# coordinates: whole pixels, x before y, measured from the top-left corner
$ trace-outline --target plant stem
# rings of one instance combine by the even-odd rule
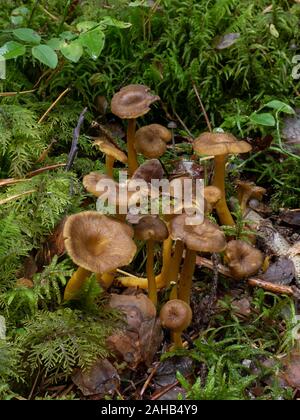
[[[116,273],[103,273],[105,274],[96,273],[96,279],[99,284],[106,290],[111,286],[114,280],[115,274]]]
[[[190,304],[190,299],[192,284],[192,280],[195,269],[196,261],[196,251],[191,250],[187,248],[183,266],[179,282],[178,298],[182,300],[188,304]]]
[[[156,307],[157,303],[157,290],[155,277],[154,270],[154,246],[155,242],[152,240],[148,240],[147,243],[147,260],[146,267],[148,283],[148,294],[149,298],[153,303]]]
[[[177,299],[178,291],[178,285],[177,287],[178,280],[178,276],[181,262],[184,248],[184,245],[182,241],[178,240],[176,242],[174,254],[171,261],[170,267],[169,278],[169,282],[172,283],[176,283],[173,287],[171,292],[170,295],[170,300],[175,299]]]
[[[136,119],[132,119],[128,120],[127,140],[128,158],[128,164],[129,174],[131,177],[136,170],[137,170],[138,166],[137,157],[136,152],[134,147],[134,143],[136,128]]]
[[[216,210],[221,224],[223,225],[234,226],[235,223],[229,210],[227,204],[226,200],[225,187],[225,167],[227,155],[222,155],[218,156],[215,156],[215,170],[213,184],[214,186],[219,188],[222,194],[222,196],[216,206]]]
[[[67,301],[74,299],[84,283],[91,274],[91,272],[81,267],[79,267],[74,273],[68,282],[64,292],[64,300]]]

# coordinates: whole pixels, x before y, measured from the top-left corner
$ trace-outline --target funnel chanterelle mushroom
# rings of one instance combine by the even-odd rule
[[[251,145],[244,141],[238,141],[231,133],[207,133],[202,134],[194,141],[193,146],[195,152],[202,155],[212,155],[215,159],[215,169],[213,185],[221,190],[222,196],[217,204],[216,208],[221,224],[228,225],[234,225],[234,221],[227,206],[225,192],[225,167],[227,156],[233,154],[247,153],[252,149]]]
[[[161,125],[157,124],[152,124],[138,129],[135,135],[135,149],[137,152],[142,154],[149,159],[161,157],[166,151],[168,142],[171,141],[172,137],[171,133],[168,129]]]
[[[163,327],[170,329],[173,334],[173,336],[175,347],[182,347],[181,333],[191,324],[192,318],[192,311],[189,305],[185,302],[179,299],[173,299],[164,304],[160,312],[160,320]]]
[[[250,276],[256,274],[258,270],[262,267],[264,258],[262,252],[252,246],[246,242],[241,240],[231,240],[227,245],[225,252],[225,258],[226,260],[232,275],[236,279],[242,279]]]
[[[105,137],[101,137],[94,140],[94,145],[98,147],[100,151],[106,155],[106,171],[108,176],[113,177],[113,168],[115,160],[117,160],[123,163],[127,163],[127,157],[125,153],[121,150],[114,144],[106,138]]]
[[[143,85],[128,85],[115,94],[111,103],[111,109],[114,114],[123,119],[128,119],[127,143],[128,153],[128,162],[130,175],[132,175],[138,167],[137,158],[134,146],[135,133],[136,129],[136,119],[144,115],[149,112],[151,104],[160,99],[159,97],[151,94],[149,88]]]
[[[136,252],[136,246],[132,238],[133,234],[132,228],[125,224],[93,211],[86,211],[81,213],[69,216],[65,224],[63,233],[65,240],[65,246],[67,251],[73,262],[79,266],[79,272],[75,273],[75,277],[70,279],[65,292],[68,297],[78,290],[91,272],[104,274],[112,271],[118,268],[129,264],[132,260]]]
[[[237,186],[239,203],[242,211],[244,213],[247,207],[249,200],[252,198],[256,199],[260,201],[262,200],[263,196],[267,192],[265,188],[255,185],[255,183],[248,181],[238,181]]]
[[[135,238],[139,240],[147,241],[147,262],[146,266],[148,283],[148,291],[149,297],[154,304],[157,305],[157,289],[155,276],[154,271],[154,250],[155,242],[162,242],[167,239],[169,235],[167,227],[163,221],[158,217],[150,216],[148,215],[141,218],[139,222],[134,228],[135,234]]]

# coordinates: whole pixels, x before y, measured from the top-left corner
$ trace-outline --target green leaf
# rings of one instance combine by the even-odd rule
[[[116,19],[112,18],[108,16],[106,16],[101,20],[101,24],[107,26],[113,26],[119,28],[128,28],[132,26],[132,24],[127,22],[120,21]]]
[[[64,57],[73,62],[77,63],[81,57],[83,53],[83,49],[81,44],[78,43],[80,42],[74,41],[69,44],[65,43],[61,48],[60,50]]]
[[[256,125],[271,126],[275,126],[276,124],[275,118],[274,118],[272,114],[268,113],[264,113],[256,114],[258,113],[254,113],[249,116],[251,122]]]
[[[93,30],[88,32],[82,33],[79,37],[79,43],[86,48],[88,53],[94,60],[98,58],[102,51],[104,47],[105,39],[105,35],[101,29],[100,28],[96,28]]]
[[[57,38],[53,38],[49,40],[46,42],[46,46],[47,45],[54,50],[60,50],[61,46],[62,48],[63,42],[61,39]]]
[[[46,45],[40,45],[32,48],[32,55],[38,60],[42,63],[53,69],[57,66],[58,60],[58,59],[57,55],[53,49]]]
[[[17,8],[12,11],[10,19],[12,24],[15,25],[21,25],[23,22],[25,17],[29,15],[29,9],[25,7],[22,6]]]
[[[6,59],[10,59],[15,58],[19,56],[21,56],[25,54],[26,50],[25,46],[17,42],[12,41],[10,41],[3,45],[3,47],[0,48],[0,55],[4,57]]]
[[[73,33],[74,32],[68,31],[64,31],[66,32],[62,32],[59,36],[61,39],[70,41],[71,40],[72,40],[78,36]]]
[[[76,25],[76,29],[80,32],[85,32],[99,25],[99,23],[95,21],[82,21],[84,22],[80,22]]]
[[[39,44],[41,40],[41,37],[33,30],[29,28],[18,28],[13,31],[14,36],[23,41],[35,44]]]
[[[265,106],[276,110],[282,112],[292,115],[296,114],[292,107],[285,103],[281,101],[277,100],[273,100],[273,101],[268,102]]]

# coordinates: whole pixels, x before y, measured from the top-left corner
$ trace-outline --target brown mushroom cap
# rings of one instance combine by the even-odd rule
[[[104,137],[99,137],[101,138],[97,138],[94,142],[93,145],[98,147],[101,152],[105,154],[114,158],[114,159],[119,161],[123,163],[127,163],[127,158],[126,154],[112,143],[106,138]]]
[[[135,148],[137,152],[142,154],[146,157],[151,159],[161,157],[165,152],[167,147],[166,143],[170,141],[172,138],[171,132],[166,128],[161,125],[157,124],[152,124],[138,129],[135,135]]]
[[[182,214],[173,218],[170,223],[170,229],[172,240],[180,240],[184,242],[188,248],[195,251],[212,253],[217,252],[222,252],[226,246],[226,240],[223,231],[215,224],[206,219],[205,218],[203,224],[191,225],[187,225],[186,222],[187,214]]]
[[[246,153],[252,150],[251,145],[245,141],[238,141],[235,136],[229,133],[211,133],[205,132],[195,139],[193,143],[193,148],[196,153],[203,155],[209,155],[214,156],[231,154],[235,154]]]
[[[142,85],[128,85],[115,94],[113,98],[111,103],[111,107],[112,113],[123,119],[134,119],[140,117],[144,115],[150,111],[150,105],[156,101],[160,100],[159,96],[151,95],[149,87]]]
[[[244,194],[248,197],[248,201],[251,197],[260,201],[262,200],[264,193],[265,195],[267,191],[265,188],[258,186],[253,182],[247,181],[241,181],[241,180],[237,182],[238,188],[238,192],[240,199]]]
[[[225,252],[225,257],[233,277],[237,279],[242,279],[250,276],[255,274],[261,267],[263,263],[263,255],[260,251],[244,241],[240,240],[231,240],[227,245]]]
[[[98,172],[91,172],[91,173],[83,177],[83,184],[86,190],[92,194],[97,197],[99,197],[105,192],[105,188],[101,188],[101,182],[109,181],[115,183],[117,189],[117,184],[112,178],[105,174],[102,174]]]
[[[147,182],[147,183],[151,183],[151,180],[154,179],[159,180],[163,178],[164,174],[164,170],[159,160],[157,159],[151,159],[146,161],[141,165],[139,167],[134,173],[132,176],[133,181],[134,180],[143,180]]]
[[[63,233],[65,240],[66,249],[75,264],[89,271],[97,273],[103,273],[112,271],[122,266],[128,265],[132,260],[136,252],[136,245],[132,239],[133,235],[133,229],[125,224],[93,211],[87,211],[75,215],[69,216],[65,224]]]
[[[134,227],[135,238],[139,240],[147,241],[148,240],[152,240],[161,242],[168,238],[169,234],[166,224],[158,217],[148,215],[141,218],[138,223]]]
[[[164,304],[160,312],[160,319],[162,326],[169,329],[173,332],[180,332],[187,328],[191,324],[192,318],[192,311],[189,305],[185,302],[179,299],[173,299]]]

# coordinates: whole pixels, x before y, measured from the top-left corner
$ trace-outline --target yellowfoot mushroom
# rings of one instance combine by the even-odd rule
[[[116,160],[125,164],[127,163],[127,157],[125,153],[121,150],[114,144],[111,142],[105,137],[102,137],[95,139],[93,144],[103,153],[105,154],[106,158],[106,172],[108,176],[113,177],[113,169],[115,160]]]
[[[191,324],[192,318],[192,311],[189,305],[185,302],[179,299],[173,299],[164,304],[160,312],[160,319],[161,323],[164,328],[168,328],[172,333],[174,343],[176,348],[181,348],[182,344],[181,333]]]
[[[127,141],[129,174],[132,175],[138,167],[136,152],[134,146],[136,127],[136,119],[148,113],[150,109],[151,104],[160,99],[159,97],[151,94],[149,88],[143,85],[128,85],[115,94],[111,103],[111,109],[114,114],[123,119],[128,119]]]
[[[65,240],[65,246],[68,253],[75,264],[79,266],[78,270],[74,274],[69,281],[66,287],[64,297],[66,301],[74,298],[87,278],[92,272],[101,274],[110,273],[120,267],[128,265],[134,257],[136,252],[136,246],[132,238],[133,234],[132,228],[125,224],[94,211],[86,211],[81,213],[69,216],[65,224],[63,233]]]
[[[248,202],[252,198],[256,199],[260,201],[262,200],[263,196],[267,192],[265,188],[258,186],[253,182],[247,181],[238,181],[237,184],[238,198],[242,213],[244,213],[247,207]]]
[[[241,279],[246,278],[257,273],[258,270],[262,267],[264,260],[262,252],[257,249],[246,242],[241,240],[231,240],[227,245],[225,252],[225,260],[227,263],[233,278],[237,279]]]
[[[157,124],[152,124],[138,129],[135,135],[135,141],[134,145],[136,152],[143,154],[147,158],[152,159],[161,157],[166,151],[167,147],[167,143],[171,141],[172,137],[171,133],[168,129],[161,125]]]
[[[221,224],[233,226],[235,223],[229,210],[226,202],[225,187],[225,166],[228,155],[235,154],[246,153],[252,150],[251,145],[244,141],[238,141],[231,133],[211,133],[207,132],[200,135],[198,138],[194,140],[193,147],[194,150],[197,154],[214,156],[215,162],[215,167],[213,185],[219,188],[222,194],[221,198],[216,205],[216,210]]]

